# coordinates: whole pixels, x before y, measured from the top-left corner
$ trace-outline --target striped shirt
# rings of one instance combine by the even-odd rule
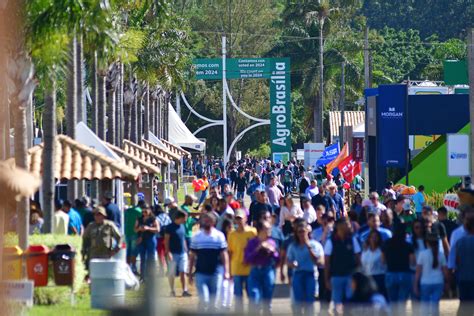
[[[220,259],[221,252],[227,249],[227,243],[223,233],[212,227],[210,233],[207,233],[203,230],[199,231],[191,240],[190,249],[197,255],[196,266],[196,273],[200,273],[208,275],[216,274],[218,267],[223,264]]]

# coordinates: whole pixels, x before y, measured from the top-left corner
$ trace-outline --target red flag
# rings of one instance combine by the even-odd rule
[[[353,158],[351,154],[340,163],[338,167],[344,178],[347,182],[352,182],[356,175],[360,174],[361,172],[361,166],[360,162],[356,162]]]

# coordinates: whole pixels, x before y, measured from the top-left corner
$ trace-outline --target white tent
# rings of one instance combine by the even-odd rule
[[[103,154],[113,159],[118,160],[122,160],[118,155],[105,145],[104,141],[103,141],[83,122],[79,122],[76,126],[76,131],[75,129],[76,135],[75,140],[85,145],[93,148]]]
[[[180,118],[170,103],[168,104],[169,110],[169,118],[168,122],[169,126],[169,142],[173,143],[182,147],[190,148],[195,150],[202,151],[205,149],[205,143],[196,138]]]

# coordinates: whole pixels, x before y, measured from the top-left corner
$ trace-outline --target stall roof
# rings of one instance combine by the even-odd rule
[[[365,123],[365,111],[345,111],[344,122],[344,126],[350,126],[355,127],[362,123]],[[330,129],[331,137],[339,137],[339,131],[341,124],[341,111],[330,111],[329,113]]]
[[[107,179],[119,179],[133,181],[137,179],[140,174],[135,170],[127,166],[121,161],[113,159],[99,152],[95,149],[82,144],[65,135],[57,135],[56,138],[55,156],[53,157],[55,164],[55,178],[60,179],[70,179],[89,180],[96,179],[100,180]],[[39,176],[42,172],[42,163],[44,143],[33,147],[28,151],[29,155],[29,169],[34,175]]]
[[[156,166],[161,164],[170,165],[170,160],[166,156],[160,153],[156,153],[149,150],[142,146],[128,140],[123,140],[123,151],[129,154],[134,156],[139,159]]]
[[[107,146],[119,156],[123,159],[125,164],[136,171],[140,174],[160,174],[161,172],[160,168],[156,165],[142,159],[134,153],[125,151],[113,145],[106,143]]]
[[[161,139],[161,141],[170,151],[179,155],[183,157],[188,156],[190,156],[190,153],[178,145],[175,144],[164,139]]]
[[[146,149],[156,154],[161,155],[162,155],[170,160],[175,160],[176,162],[180,162],[181,157],[179,154],[171,152],[166,146],[163,148],[160,146],[152,142],[145,139],[143,139],[142,142],[142,146]]]

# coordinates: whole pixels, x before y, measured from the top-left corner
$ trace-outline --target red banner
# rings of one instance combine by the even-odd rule
[[[353,159],[352,154],[342,161],[341,162],[338,167],[344,178],[347,182],[352,182],[356,175],[360,174],[361,172],[361,164]]]
[[[357,162],[365,161],[364,160],[364,139],[359,137],[354,137],[352,142],[353,144],[352,153],[353,159]]]

